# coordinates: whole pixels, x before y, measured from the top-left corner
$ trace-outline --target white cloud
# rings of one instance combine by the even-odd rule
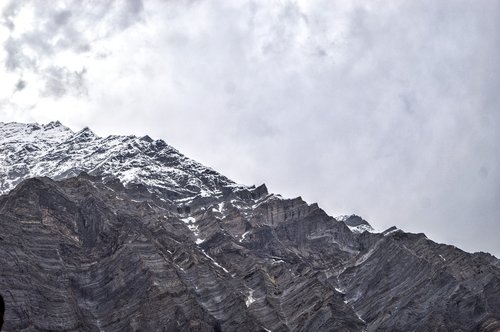
[[[395,225],[413,231],[425,232],[436,240],[454,243],[468,250],[486,250],[498,253],[500,182],[497,147],[500,142],[499,111],[500,3],[492,1],[391,1],[373,2],[319,1],[191,1],[187,2],[139,1],[92,2],[70,1],[45,3],[15,1],[3,7],[3,27],[0,32],[4,47],[0,60],[6,64],[0,84],[0,115],[3,121],[48,121],[57,119],[75,128],[89,125],[100,134],[119,133],[147,134],[163,138],[188,155],[210,165],[238,181],[246,183],[267,182],[272,190],[318,202],[331,214],[355,212],[374,222],[378,229]],[[28,8],[34,13],[34,22],[29,23]]]

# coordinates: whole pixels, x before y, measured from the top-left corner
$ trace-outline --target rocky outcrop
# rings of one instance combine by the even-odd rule
[[[75,176],[83,172],[118,179],[126,185],[143,185],[162,193],[163,197],[173,200],[200,194],[205,197],[216,195],[221,187],[227,185],[238,186],[222,175],[186,157],[162,140],[154,140],[143,137],[114,135],[103,138],[96,135],[88,127],[76,133],[58,122],[52,122],[46,125],[32,124],[0,123],[0,194],[7,192],[24,179],[40,176],[61,179]]]
[[[58,182],[45,178],[25,180],[8,194],[0,198],[0,223],[3,231],[0,240],[1,273],[0,282],[7,303],[6,330],[160,330],[164,328],[168,330],[341,330],[350,331],[386,329],[407,330],[415,328],[419,330],[495,330],[500,315],[498,303],[499,275],[498,260],[487,254],[471,255],[449,246],[435,244],[421,234],[410,234],[399,231],[384,234],[352,233],[344,223],[330,217],[316,205],[309,205],[300,199],[287,200],[261,192],[258,188],[246,192],[232,191],[206,205],[195,204],[189,212],[180,211],[151,194],[139,199],[140,193],[102,178],[83,175]]]
[[[488,330],[480,326],[487,321],[497,321],[500,316],[500,307],[490,300],[492,296],[498,298],[491,290],[500,288],[500,277],[497,258],[486,254],[468,254],[452,246],[440,245],[429,240],[422,234],[412,234],[396,231],[392,233],[369,235],[377,238],[377,242],[363,250],[348,264],[346,270],[339,275],[339,284],[346,296],[347,301],[368,324],[369,330],[430,330],[457,331]]]
[[[241,186],[179,154],[163,143],[147,138],[124,137],[98,138],[88,129],[70,134],[56,122],[45,126],[3,124],[4,138],[1,149],[8,152],[0,162],[6,173],[0,176],[6,193],[0,199],[0,290],[7,304],[5,331],[55,330],[84,331],[192,330],[197,331],[376,331],[383,330],[406,331],[497,331],[500,326],[500,260],[486,253],[469,254],[455,247],[434,243],[423,234],[406,233],[394,227],[376,234],[368,223],[359,216],[332,218],[316,204],[308,204],[300,198],[288,199],[269,193],[266,187]],[[151,166],[143,177],[120,178],[124,171],[142,167],[148,162],[170,170],[157,172]],[[29,153],[24,153],[25,143],[35,132],[38,136]],[[102,149],[112,141],[117,145],[111,152]],[[70,176],[77,167],[91,172]],[[51,177],[28,177],[45,172]],[[78,155],[75,146],[85,151]]]
[[[218,212],[201,207],[192,212],[188,217],[158,200],[136,200],[137,193],[124,188],[120,191],[111,188],[100,179],[84,175],[59,182],[44,178],[25,180],[7,195],[0,198],[0,223],[3,230],[0,241],[1,272],[0,287],[4,292],[7,304],[6,330],[101,330],[118,331],[130,329],[153,330],[260,330],[292,330],[316,328],[349,330],[362,328],[363,324],[343,301],[342,296],[322,275],[302,262],[295,252],[280,244],[273,229],[256,219],[245,222],[246,228],[239,229],[234,225],[243,221],[237,216],[243,212],[227,201],[228,209],[234,209],[233,214],[220,219]],[[269,238],[259,236],[263,228],[268,228]],[[267,246],[271,251],[262,250]]]

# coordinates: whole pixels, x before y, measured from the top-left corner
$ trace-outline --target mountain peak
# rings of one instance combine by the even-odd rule
[[[85,140],[98,138],[98,136],[88,127],[84,127],[83,129],[79,131],[74,134],[74,138],[83,139]]]
[[[74,133],[60,123],[52,122],[47,125],[0,123],[0,193],[9,193],[0,197],[0,252],[0,265],[6,278],[0,278],[0,290],[9,289],[5,330],[21,330],[28,326],[35,330],[124,330],[291,331],[435,330],[494,331],[500,328],[499,308],[500,262],[492,256],[466,253],[454,247],[435,243],[421,234],[410,234],[394,227],[377,234],[366,220],[357,215],[339,216],[337,222],[316,204],[309,204],[300,198],[287,199],[268,192],[267,186],[245,186],[237,184],[215,171],[186,157],[163,141],[148,137],[118,136],[98,137],[88,127]]]
[[[59,127],[65,127],[60,123],[62,122],[56,121],[52,121],[42,126],[46,129],[51,129]]]
[[[335,218],[340,221],[341,221],[348,226],[350,230],[354,232],[361,233],[365,231],[371,232],[375,232],[372,226],[365,220],[359,216],[354,214],[351,215],[342,215]]]
[[[117,177],[126,185],[132,183],[145,185],[165,193],[172,199],[182,199],[199,195],[211,195],[221,191],[223,186],[234,183],[222,175],[186,157],[161,140],[154,140],[147,136],[140,138],[133,136],[109,136],[104,138],[97,136],[88,126],[75,133],[57,121],[53,121],[45,125],[12,123],[0,125],[0,153],[6,156],[0,162],[0,193],[5,193],[22,180],[29,177],[45,176],[58,179],[76,175],[83,171],[96,175]],[[24,165],[14,167],[11,165]]]

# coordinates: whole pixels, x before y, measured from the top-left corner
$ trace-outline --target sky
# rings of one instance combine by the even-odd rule
[[[422,232],[435,241],[452,244],[470,252],[485,251],[500,256],[500,0],[345,1],[341,0],[247,0],[213,1],[204,0],[168,1],[125,0],[105,1],[3,0],[0,5],[0,122],[46,122],[58,120],[75,131],[87,126],[99,135],[132,134],[161,138],[190,157],[243,184],[266,184],[270,191],[289,197],[300,196],[310,203],[317,202],[329,215],[359,214],[380,231],[394,225],[408,232]]]

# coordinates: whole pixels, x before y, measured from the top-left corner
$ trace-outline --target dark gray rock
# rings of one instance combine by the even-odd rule
[[[434,243],[423,234],[410,234],[394,227],[376,234],[367,221],[355,215],[334,219],[316,204],[308,204],[300,198],[288,199],[269,193],[265,185],[259,187],[238,185],[214,171],[188,159],[162,141],[130,136],[97,137],[89,128],[75,134],[57,122],[45,125],[0,124],[0,151],[6,157],[0,160],[0,216],[0,290],[7,304],[5,331],[57,330],[80,331],[171,331],[182,330],[205,331],[363,331],[496,331],[500,329],[500,260],[486,253],[470,254],[452,246]]]
[[[128,190],[117,191],[93,177],[85,175],[58,182],[45,178],[25,180],[7,195],[0,197],[0,222],[2,233],[0,240],[0,289],[4,290],[7,306],[5,330],[100,330],[111,331],[134,330],[257,330],[261,329],[284,330],[332,329],[359,330],[364,325],[321,273],[304,264],[294,252],[279,243],[273,229],[269,228],[271,241],[278,248],[265,251],[262,246],[253,251],[256,239],[240,239],[245,230],[233,237],[224,227],[238,221],[233,216],[221,221],[212,211],[199,210],[190,217],[181,216],[167,204],[159,205],[152,200],[136,201],[129,197]],[[206,241],[199,244],[188,218],[196,218],[200,236],[211,235]],[[257,234],[266,225],[255,219],[247,225]],[[270,252],[291,256],[282,261]],[[270,240],[264,237],[261,244]]]
[[[498,327],[500,276],[497,259],[487,254],[469,254],[450,246],[435,244],[423,235],[394,231],[383,234],[351,233],[345,224],[330,217],[316,205],[308,205],[299,198],[290,200],[251,192],[246,200],[238,200],[233,192],[206,206],[198,204],[187,214],[180,213],[173,206],[150,195],[144,200],[135,199],[140,195],[111,181],[83,174],[57,183],[47,178],[25,180],[7,195],[0,197],[0,257],[1,262],[0,287],[7,303],[6,330],[218,330],[342,330],[346,331],[373,330],[494,330]]]

